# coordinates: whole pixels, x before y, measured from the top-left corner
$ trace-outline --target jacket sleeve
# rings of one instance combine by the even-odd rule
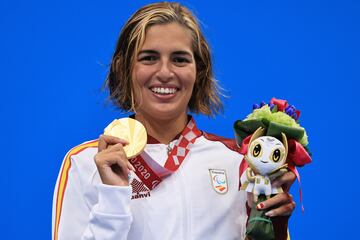
[[[76,159],[76,156],[67,156],[64,160],[55,188],[53,201],[52,240],[88,240],[93,239],[126,240],[132,221],[132,217],[130,209],[131,193],[131,186],[124,187],[104,185],[100,183],[92,184],[92,177],[96,171],[96,167],[92,166],[92,168],[82,166],[81,159]],[[94,164],[93,159],[86,159]]]

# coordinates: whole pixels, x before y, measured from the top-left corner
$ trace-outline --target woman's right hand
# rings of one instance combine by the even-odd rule
[[[103,184],[118,186],[128,186],[129,184],[128,177],[130,170],[134,171],[134,168],[128,160],[124,151],[123,147],[129,143],[127,141],[116,137],[105,135],[100,135],[99,140],[98,148],[98,152],[95,156],[94,159],[101,178]]]

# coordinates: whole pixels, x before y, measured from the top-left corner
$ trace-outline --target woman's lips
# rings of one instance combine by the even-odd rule
[[[167,101],[175,97],[178,92],[181,89],[174,87],[151,87],[149,89],[156,98],[161,100],[165,100]]]

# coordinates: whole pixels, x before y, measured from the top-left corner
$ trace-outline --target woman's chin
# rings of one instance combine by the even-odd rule
[[[152,108],[148,108],[147,111],[143,111],[139,110],[138,113],[143,115],[144,117],[149,116],[151,116],[152,119],[165,120],[169,120],[178,118],[187,115],[187,110],[180,111],[177,107],[167,106],[161,105]]]

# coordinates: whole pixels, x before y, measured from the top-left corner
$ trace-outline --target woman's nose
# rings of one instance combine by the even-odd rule
[[[162,60],[157,73],[157,77],[158,77],[160,81],[168,81],[172,79],[174,77],[174,73],[172,69],[171,62],[167,60]]]

